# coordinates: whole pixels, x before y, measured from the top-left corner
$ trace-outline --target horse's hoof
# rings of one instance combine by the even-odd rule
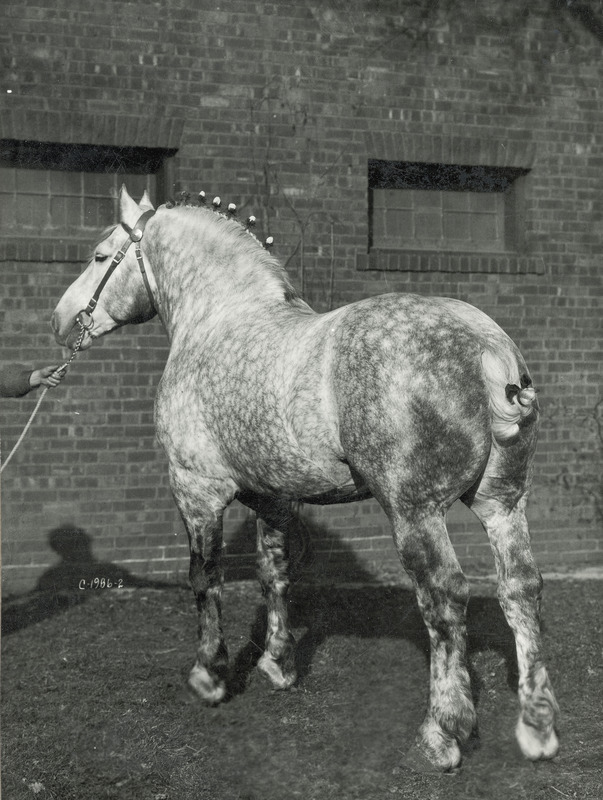
[[[417,772],[432,774],[453,773],[458,770],[461,760],[461,753],[457,739],[453,736],[444,732],[440,726],[432,719],[427,719],[422,725],[414,745],[408,753],[404,762],[407,767]]]
[[[295,682],[297,678],[297,674],[294,670],[288,671],[282,669],[279,663],[268,654],[264,653],[257,664],[258,671],[269,680],[274,689],[284,690],[290,688]]]
[[[206,668],[195,665],[190,673],[187,684],[189,690],[195,698],[199,699],[209,705],[216,705],[222,701],[226,694],[226,688],[223,681],[216,682]]]
[[[439,766],[433,763],[422,751],[416,743],[407,753],[402,760],[403,767],[417,773],[431,775],[454,774],[459,773],[459,766],[451,767]]]
[[[524,756],[528,759],[534,761],[551,759],[557,754],[559,747],[558,739],[552,725],[546,726],[545,730],[541,731],[534,727],[525,723],[520,716],[516,728],[516,737],[521,750]]]

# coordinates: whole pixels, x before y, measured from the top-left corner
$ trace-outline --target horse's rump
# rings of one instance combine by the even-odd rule
[[[507,386],[528,387],[531,383],[526,365],[516,345],[494,321],[474,307],[457,300],[401,294],[382,295],[347,306],[340,319],[337,350],[333,367],[338,379],[343,406],[342,414],[349,413],[352,405],[370,407],[375,419],[387,417],[395,410],[402,416],[412,411],[437,409],[451,420],[461,422],[482,417],[483,408],[490,406],[494,438],[500,441],[518,434],[517,422],[532,412],[534,390],[509,393]],[[358,389],[366,393],[362,402]]]

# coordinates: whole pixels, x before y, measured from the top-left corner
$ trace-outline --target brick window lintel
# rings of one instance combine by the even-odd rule
[[[466,253],[446,253],[423,251],[373,250],[369,253],[357,253],[357,269],[365,271],[438,272],[502,274],[546,274],[546,266],[542,258],[516,255]]]

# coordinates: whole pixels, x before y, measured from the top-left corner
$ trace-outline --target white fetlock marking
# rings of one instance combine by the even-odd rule
[[[517,740],[524,756],[530,760],[551,759],[557,754],[559,748],[559,744],[557,736],[552,726],[548,726],[544,732],[541,732],[532,726],[526,725],[520,716],[516,728],[516,734]]]
[[[211,704],[219,703],[224,698],[226,691],[223,683],[216,683],[208,671],[203,667],[196,665],[192,669],[189,676],[188,683],[189,687],[204,701]]]
[[[274,687],[278,689],[287,689],[295,682],[296,678],[295,673],[284,674],[278,663],[266,652],[265,652],[258,662],[257,666],[258,670],[268,677]]]

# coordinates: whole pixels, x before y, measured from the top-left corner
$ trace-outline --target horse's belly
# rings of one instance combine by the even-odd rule
[[[326,492],[300,498],[302,502],[310,504],[320,505],[324,505],[353,502],[367,499],[373,496],[367,487],[358,487],[353,485],[341,486]]]
[[[235,479],[242,487],[264,495],[269,495],[318,504],[349,502],[370,496],[365,486],[355,482],[347,464],[336,458],[321,458],[318,453],[309,454],[300,450],[296,452],[286,452],[282,449],[267,461],[257,457],[244,466],[245,455],[239,452],[235,472]]]

